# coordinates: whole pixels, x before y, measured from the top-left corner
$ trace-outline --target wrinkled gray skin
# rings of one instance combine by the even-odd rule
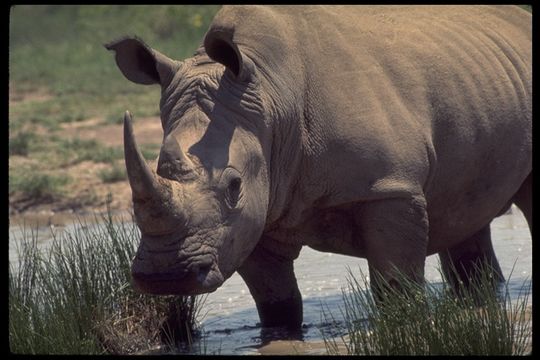
[[[157,294],[196,294],[214,291],[236,271],[242,276],[255,300],[263,326],[286,325],[297,329],[302,323],[302,303],[292,266],[304,244],[318,250],[367,258],[371,274],[378,272],[392,282],[394,266],[422,282],[425,257],[438,252],[450,280],[449,264],[455,262],[462,281],[473,275],[473,264],[482,258],[492,262],[495,277],[503,279],[491,244],[489,222],[515,203],[524,213],[531,227],[532,200],[531,15],[517,7],[399,7],[331,6],[307,7],[225,6],[215,17],[198,53],[183,62],[172,60],[137,39],[127,38],[108,44],[122,73],[134,83],[161,85],[161,115],[164,137],[156,172],[145,163],[134,141],[129,112],[125,116],[125,142],[126,164],[133,193],[134,212],[143,236],[132,266],[133,283],[142,291]]]

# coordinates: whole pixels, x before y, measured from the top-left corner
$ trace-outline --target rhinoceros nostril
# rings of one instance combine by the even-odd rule
[[[210,271],[211,267],[211,265],[206,265],[199,268],[197,276],[197,281],[200,283],[204,282],[207,276]]]
[[[203,256],[205,257],[198,258],[190,263],[189,267],[189,271],[197,277],[198,282],[202,283],[206,278],[212,267],[213,261],[211,256]]]

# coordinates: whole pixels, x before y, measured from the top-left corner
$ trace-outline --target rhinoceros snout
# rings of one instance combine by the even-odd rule
[[[132,277],[135,288],[140,292],[158,295],[191,295],[205,293],[213,291],[222,284],[224,280],[212,257],[209,255],[195,258],[186,265],[179,268],[169,270],[157,271],[149,269],[148,265],[139,259],[134,259],[131,270]]]

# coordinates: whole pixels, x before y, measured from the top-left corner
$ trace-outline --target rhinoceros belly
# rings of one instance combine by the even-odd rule
[[[364,247],[361,238],[360,230],[354,221],[357,205],[354,204],[326,209],[313,209],[309,211],[297,225],[291,228],[278,227],[265,234],[278,242],[282,242],[291,243],[304,246],[305,245],[319,251],[336,253],[353,256],[364,257],[366,256]]]

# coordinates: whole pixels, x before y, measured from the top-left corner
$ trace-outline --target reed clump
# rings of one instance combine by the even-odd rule
[[[9,264],[9,343],[11,352],[21,354],[129,354],[156,351],[162,353],[184,351],[199,334],[198,321],[203,298],[191,296],[155,296],[140,294],[134,291],[130,283],[130,265],[139,237],[139,231],[132,222],[114,221],[110,212],[99,225],[79,223],[73,231],[55,234],[48,248],[38,247],[36,230],[23,231],[21,243],[18,249],[19,261]]]
[[[400,288],[392,287],[387,284],[381,298],[376,299],[369,290],[369,279],[360,272],[360,279],[349,270],[347,289],[343,290],[344,307],[340,309],[346,335],[335,337],[330,336],[328,330],[322,331],[327,350],[331,354],[345,353],[351,355],[522,355],[531,352],[532,329],[530,309],[527,305],[531,287],[531,281],[525,281],[516,300],[511,299],[506,284],[494,284],[488,265],[481,265],[478,272],[480,276],[466,286],[460,282],[458,289],[451,288],[448,283],[433,283],[419,284],[410,280],[404,275],[398,275]],[[324,316],[335,324],[340,324],[329,311],[325,309]]]

